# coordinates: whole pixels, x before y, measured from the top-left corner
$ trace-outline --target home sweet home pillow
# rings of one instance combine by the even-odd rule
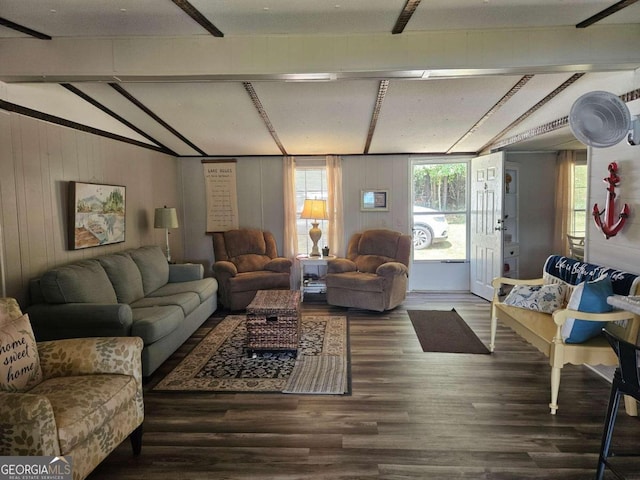
[[[42,381],[42,371],[40,365],[35,338],[27,314],[13,319],[4,308],[0,313],[0,390],[11,392],[22,392],[27,391]]]

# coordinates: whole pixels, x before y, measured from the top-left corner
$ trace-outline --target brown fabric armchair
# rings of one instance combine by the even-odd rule
[[[412,241],[411,236],[384,229],[377,229],[354,234],[349,241],[346,257],[328,261],[328,272],[326,276],[327,292],[327,302],[331,305],[360,308],[369,310],[384,311],[397,307],[406,297],[408,270]]]
[[[213,273],[219,284],[218,292],[220,301],[225,307],[231,310],[242,310],[251,302],[258,290],[281,289],[290,289],[291,260],[278,256],[276,241],[271,233],[253,229],[236,229],[223,232],[213,233],[213,245],[215,260],[213,267]]]

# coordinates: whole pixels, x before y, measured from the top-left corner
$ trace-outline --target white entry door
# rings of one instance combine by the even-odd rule
[[[493,289],[491,285],[493,278],[501,276],[503,259],[502,248],[503,194],[504,162],[504,156],[503,152],[499,152],[471,159],[470,228],[470,288],[471,292],[490,301],[493,295]]]

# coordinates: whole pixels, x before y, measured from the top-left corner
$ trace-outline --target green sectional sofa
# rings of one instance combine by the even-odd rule
[[[169,264],[158,246],[147,246],[81,261],[51,269],[30,283],[30,305],[27,309],[37,341],[67,338],[106,336],[135,336],[143,338],[144,346],[142,354],[143,376],[150,376],[217,308],[217,280],[203,277],[204,268],[198,264]]]

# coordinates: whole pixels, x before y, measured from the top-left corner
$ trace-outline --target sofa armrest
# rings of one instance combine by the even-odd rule
[[[552,314],[554,322],[560,327],[570,318],[577,318],[581,320],[603,322],[614,322],[634,318],[634,314],[623,310],[618,310],[602,313],[590,313],[569,309],[559,309]]]
[[[387,277],[391,277],[401,275],[408,275],[408,268],[403,264],[399,262],[386,262],[378,267],[376,270],[376,275]]]
[[[276,257],[267,263],[264,267],[265,270],[271,271],[279,273],[290,273],[292,265],[292,261],[290,259],[281,257]]]
[[[7,456],[53,456],[61,454],[57,434],[57,429],[53,409],[49,401],[45,396],[26,393],[16,393],[0,392],[0,454]]]
[[[37,340],[50,340],[58,338],[108,336],[126,336],[130,335],[132,323],[132,311],[130,306],[126,304],[101,304],[79,303],[68,303],[66,304],[38,304],[28,307],[27,311],[36,336]]]
[[[230,277],[234,277],[238,274],[237,267],[232,262],[226,261],[216,261],[213,266],[213,271],[216,278],[221,279]]]
[[[329,260],[327,264],[327,273],[339,273],[352,272],[357,271],[357,267],[355,263],[349,259],[343,258],[336,258],[338,259]]]
[[[200,264],[188,263],[190,264],[169,264],[169,283],[174,283],[198,280],[202,279],[204,276],[204,267]]]
[[[142,339],[138,337],[96,337],[92,338],[78,338],[38,342],[38,353],[44,378],[96,374],[117,374],[133,376],[141,386],[142,373],[141,366],[141,354],[143,347]]]

